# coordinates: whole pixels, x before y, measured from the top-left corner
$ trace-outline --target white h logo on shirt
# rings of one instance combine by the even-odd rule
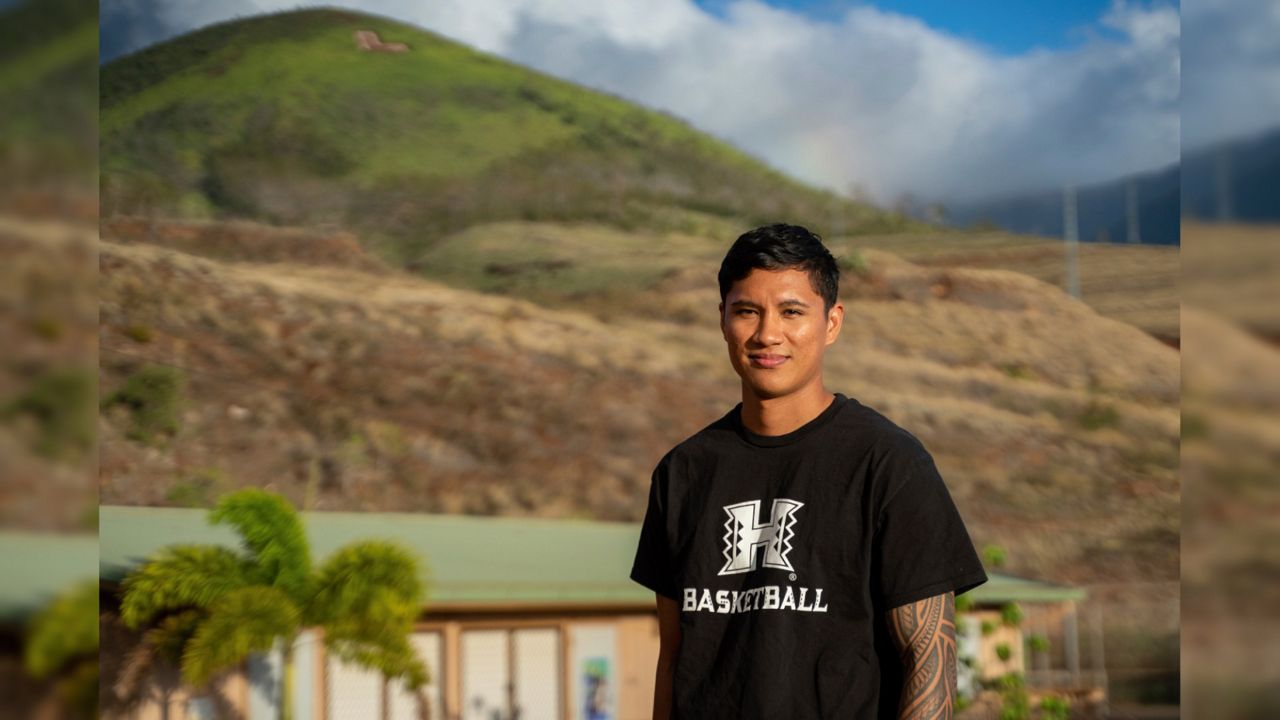
[[[790,542],[795,533],[793,529],[796,522],[794,514],[804,504],[794,500],[779,498],[773,501],[771,521],[763,525],[759,524],[761,500],[750,501],[724,506],[728,519],[725,523],[726,532],[724,536],[726,564],[718,574],[725,575],[748,572],[757,569],[756,546],[765,545],[765,550],[763,563],[765,567],[795,571],[786,556],[792,549]]]

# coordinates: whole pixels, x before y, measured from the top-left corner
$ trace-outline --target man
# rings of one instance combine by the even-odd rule
[[[656,466],[631,578],[657,593],[661,645],[656,680],[654,719],[754,718],[892,720],[953,717],[956,682],[954,595],[982,584],[987,578],[963,523],[929,453],[915,436],[851,397],[827,391],[823,381],[824,350],[837,340],[843,321],[836,262],[817,236],[798,226],[770,225],[742,234],[728,251],[720,270],[720,323],[731,363],[741,380],[742,400],[732,411],[670,450]]]

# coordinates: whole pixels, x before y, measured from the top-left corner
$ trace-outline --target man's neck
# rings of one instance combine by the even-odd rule
[[[770,436],[784,435],[801,427],[814,419],[830,406],[835,394],[828,392],[820,382],[789,395],[773,398],[759,398],[748,388],[744,388],[741,415],[742,424],[750,431],[759,435]]]

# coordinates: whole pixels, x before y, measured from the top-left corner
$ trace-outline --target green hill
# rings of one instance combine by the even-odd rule
[[[399,264],[416,262],[441,238],[480,223],[508,220],[593,221],[633,230],[679,230],[696,233],[724,219],[739,224],[800,218],[831,233],[884,232],[907,227],[902,217],[804,185],[675,118],[484,54],[422,29],[381,17],[335,9],[308,9],[233,21],[202,29],[108,63],[101,72],[101,178],[103,212],[205,218],[237,217],[290,225],[335,224],[357,232],[384,257]],[[353,35],[360,30],[375,30],[383,43],[406,43],[407,52],[360,51]]]
[[[45,205],[66,210],[66,203],[48,202],[48,197],[83,196],[94,191],[92,177],[96,172],[97,129],[96,78],[98,42],[97,4],[88,0],[28,0],[0,11],[0,105],[5,109],[0,112],[0,207],[9,210],[33,210]],[[36,195],[47,197],[45,201],[33,202]]]

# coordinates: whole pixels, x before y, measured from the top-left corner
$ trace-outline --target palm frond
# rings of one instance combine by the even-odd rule
[[[164,617],[156,626],[147,632],[145,638],[146,642],[159,658],[173,665],[179,665],[186,646],[196,632],[202,622],[208,617],[209,613],[207,609],[190,608]]]
[[[214,604],[207,617],[198,627],[185,648],[182,659],[182,673],[185,680],[195,687],[203,686],[218,672],[238,664],[255,652],[268,652],[278,638],[289,644],[300,630],[300,610],[282,589],[273,587],[250,586],[231,591]]]
[[[99,642],[98,583],[94,579],[77,584],[56,598],[53,602],[32,618],[24,649],[24,658],[27,669],[34,677],[46,677],[66,667],[76,659],[92,658],[96,663]]]
[[[351,622],[379,623],[383,619],[393,619],[395,625],[413,621],[424,603],[425,587],[419,575],[419,564],[414,554],[396,544],[384,541],[363,541],[344,546],[328,558],[317,572],[316,590],[311,605],[310,620],[318,624],[328,624],[344,618]]]
[[[414,622],[421,610],[425,593],[416,556],[398,545],[383,541],[365,541],[344,546],[327,559],[317,572],[317,590],[311,609],[313,621],[324,625],[326,646],[336,656],[394,678],[402,678],[410,689],[420,688],[429,681],[428,669],[417,656],[408,640]]]
[[[369,594],[360,607],[343,610],[335,610],[324,625],[326,636],[339,640],[348,640],[376,644],[393,643],[411,633],[413,622],[421,607],[387,591],[379,590]]]
[[[121,618],[128,628],[136,629],[160,612],[191,607],[207,608],[231,591],[245,586],[248,582],[248,566],[244,558],[231,550],[216,546],[190,545],[177,545],[163,549],[155,557],[138,568],[123,581],[123,597],[121,605]]]
[[[355,664],[377,672],[385,677],[402,679],[409,690],[418,690],[430,681],[430,673],[408,640],[408,634],[402,634],[394,638],[387,638],[377,642],[326,635],[326,651],[343,661]]]
[[[308,542],[304,529],[296,511],[288,501],[279,495],[257,488],[245,488],[222,497],[208,516],[212,524],[225,523],[235,528],[254,560],[254,574],[258,582],[282,589],[298,602],[304,602],[310,592],[311,562]]]

